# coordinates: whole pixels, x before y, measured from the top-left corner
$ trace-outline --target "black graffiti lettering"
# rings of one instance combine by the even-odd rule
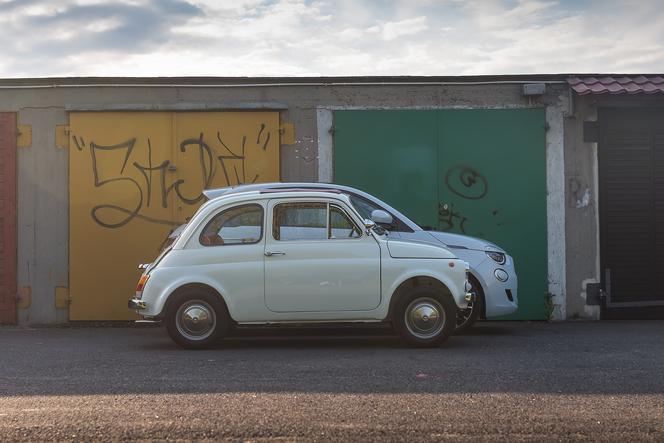
[[[135,180],[129,177],[122,177],[128,160],[135,145],[136,139],[132,138],[122,143],[108,146],[98,145],[94,143],[90,143],[90,149],[95,187],[101,187],[113,183],[118,183],[123,182],[130,183],[136,187],[139,197],[136,207],[132,209],[125,208],[115,205],[104,204],[95,206],[91,209],[91,217],[99,224],[107,228],[118,228],[125,225],[138,215],[143,203],[143,192],[139,183]],[[124,150],[126,151],[120,172],[120,177],[116,177],[105,179],[100,179],[97,158],[97,151],[105,151]],[[114,212],[119,212],[127,216],[116,222],[110,222],[102,220],[98,213],[105,209]]]
[[[465,225],[467,218],[459,212],[454,210],[454,204],[449,205],[440,203],[438,205],[438,216],[439,228],[443,231],[448,231],[454,229],[456,226],[455,222],[458,221],[459,230],[462,234],[466,234]]]
[[[243,136],[241,146],[241,150],[240,154],[237,154],[228,147],[224,142],[221,135],[221,132],[217,132],[217,137],[223,148],[230,154],[220,155],[217,157],[220,162],[226,181],[229,186],[232,184],[227,167],[227,161],[236,160],[241,160],[242,178],[240,179],[236,166],[233,166],[236,178],[236,184],[244,184],[246,176],[245,165],[245,156],[246,136]]]
[[[75,146],[78,151],[82,151],[85,146],[84,140],[81,137],[80,140],[75,136],[72,136]]]
[[[146,207],[150,207],[151,201],[153,179],[152,172],[157,171],[161,172],[161,177],[160,184],[161,182],[162,207],[166,208],[168,206],[166,197],[167,193],[165,186],[166,172],[170,162],[169,160],[165,160],[158,166],[149,166],[147,167],[134,162],[133,165],[142,175],[146,182],[147,200]]]
[[[206,189],[211,185],[213,177],[213,155],[210,147],[204,141],[204,134],[201,132],[198,139],[186,139],[180,143],[180,151],[184,153],[188,147],[193,145],[198,147],[200,170],[203,184],[202,189]],[[181,193],[180,186],[185,183],[185,179],[178,179],[169,187],[165,191],[167,195],[173,188],[177,195],[182,202],[192,205],[200,202],[203,198],[202,191],[196,197],[186,197]]]
[[[488,183],[486,179],[482,174],[470,167],[462,165],[448,169],[445,178],[445,183],[448,189],[455,194],[465,199],[470,199],[472,200],[481,199],[488,193]]]
[[[169,182],[170,172],[173,166],[170,160],[164,160],[156,166],[153,161],[153,148],[151,139],[147,137],[147,157],[143,160],[129,161],[136,154],[137,138],[135,137],[114,145],[101,145],[91,142],[89,146],[95,187],[99,188],[115,183],[131,184],[132,189],[136,189],[136,204],[129,207],[116,204],[98,204],[91,209],[91,216],[95,223],[106,228],[120,228],[136,218],[153,223],[175,225],[180,223],[147,216],[140,213],[143,208],[151,207],[156,186],[161,192],[161,206],[167,209],[173,192],[179,202],[192,205],[200,202],[203,198],[202,191],[195,196],[185,195],[181,188],[187,181],[183,178]],[[252,144],[254,138],[243,134],[239,148],[231,149],[223,139],[220,130],[216,135],[220,145],[216,148],[222,151],[221,155],[204,140],[204,134],[200,133],[198,138],[185,139],[179,145],[180,151],[184,153],[189,149],[197,149],[199,161],[199,174],[202,189],[210,188],[215,178],[215,158],[219,161],[227,186],[246,183],[247,179],[246,163],[247,139]],[[105,162],[100,162],[98,158],[99,152],[122,152],[121,164],[119,170],[109,176],[109,165]],[[265,151],[270,138],[270,133],[263,122],[257,132],[255,147],[250,148]],[[88,147],[83,138],[72,135],[76,150],[81,151]],[[128,175],[128,165],[134,168],[142,178],[135,179]],[[250,182],[255,184],[259,179],[259,174],[255,174]],[[159,178],[154,178],[154,172],[158,172]]]
[[[146,166],[142,165],[137,162],[134,162],[133,165],[142,175],[146,182],[146,188],[147,198],[146,207],[151,207],[152,195],[153,171],[162,170],[162,175],[168,165],[169,161],[167,159],[158,166],[154,167],[152,163],[152,146],[150,138],[147,139],[148,149],[148,165]]]
[[[264,142],[262,146],[262,151],[266,151],[270,138],[271,135],[268,131]],[[258,133],[256,144],[260,143],[261,136],[266,126],[263,122]]]

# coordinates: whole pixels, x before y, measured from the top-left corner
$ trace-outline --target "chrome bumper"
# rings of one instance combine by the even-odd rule
[[[147,304],[143,301],[135,298],[133,298],[128,301],[128,308],[134,310],[142,310],[147,308]]]

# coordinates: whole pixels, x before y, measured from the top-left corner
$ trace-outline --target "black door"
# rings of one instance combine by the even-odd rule
[[[604,313],[607,318],[644,317],[664,315],[664,108],[611,108],[599,110],[600,142],[598,151],[599,163],[600,241],[602,277],[606,296]]]

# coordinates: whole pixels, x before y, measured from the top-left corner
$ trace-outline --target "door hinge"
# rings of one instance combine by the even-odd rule
[[[64,309],[68,308],[71,301],[70,295],[68,287],[57,286],[55,289],[55,307],[59,309]]]
[[[31,304],[31,286],[23,286],[18,288],[17,297],[17,307],[20,309],[28,309]]]
[[[32,146],[32,129],[31,125],[17,125],[17,134],[16,132],[17,140],[17,147],[22,148],[26,148]]]

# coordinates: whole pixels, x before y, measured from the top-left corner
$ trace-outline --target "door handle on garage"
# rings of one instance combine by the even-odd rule
[[[282,256],[287,254],[285,252],[271,251],[265,251],[264,255],[269,257],[274,256]]]

